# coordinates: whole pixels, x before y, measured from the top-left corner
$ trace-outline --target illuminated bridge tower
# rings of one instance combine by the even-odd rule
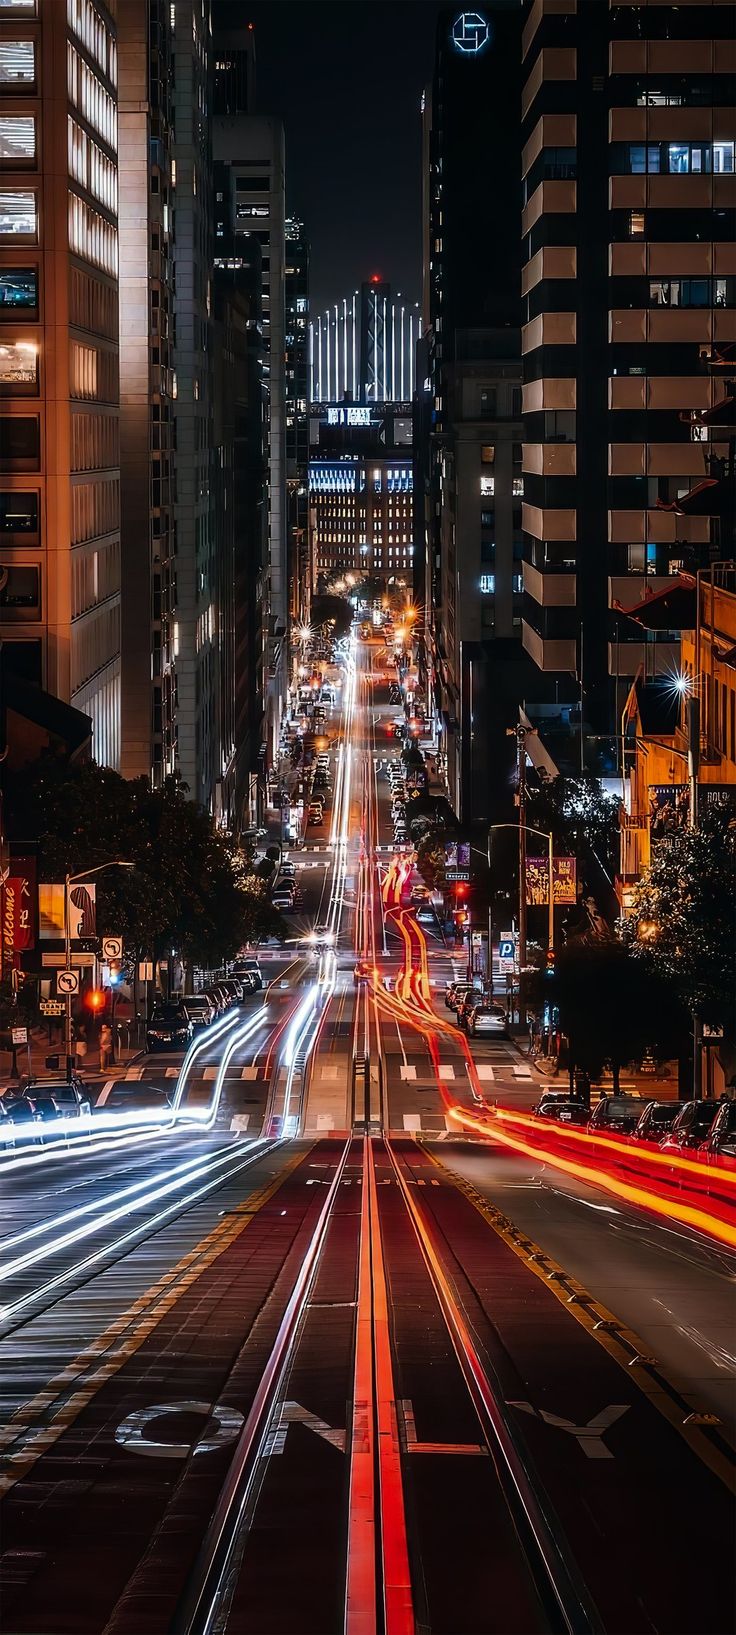
[[[323,403],[350,400],[361,405],[411,401],[415,384],[415,349],[420,331],[419,306],[402,302],[400,295],[393,299],[390,285],[376,274],[349,298],[345,298],[317,317],[310,326],[310,401]]]

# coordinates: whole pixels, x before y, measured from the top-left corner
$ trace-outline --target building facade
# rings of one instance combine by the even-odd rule
[[[99,0],[32,0],[0,8],[0,533],[3,554],[0,575],[0,630],[8,669],[62,699],[93,719],[93,755],[100,763],[118,768],[121,758],[119,352],[118,319],[118,169],[117,44],[114,11]]]
[[[235,270],[254,241],[261,250],[261,316],[263,355],[263,377],[267,393],[268,549],[267,597],[263,607],[268,652],[265,732],[270,759],[275,755],[287,681],[288,604],[288,532],[285,377],[285,154],[283,126],[279,120],[242,111],[217,112],[213,124],[215,168],[216,264]],[[226,43],[217,38],[218,62],[227,63]],[[217,108],[224,106],[222,97],[218,92]]]
[[[308,623],[310,611],[308,468],[309,456],[309,248],[303,225],[296,217],[288,217],[285,224],[285,424],[287,499],[287,559],[289,627]]]
[[[579,712],[581,745],[593,746],[615,731],[626,695],[640,664],[651,677],[671,668],[678,640],[668,630],[643,632],[614,610],[635,600],[637,583],[659,591],[680,567],[693,569],[734,547],[724,536],[733,466],[717,408],[736,339],[734,220],[734,13],[721,3],[576,5],[573,0],[528,0],[524,8],[523,56],[524,532],[523,642],[541,675],[554,678],[558,699]]]
[[[424,612],[423,665],[451,799],[462,821],[497,815],[509,795],[507,727],[517,720],[517,703],[526,696],[527,664],[521,645],[522,535],[520,272],[521,192],[514,166],[503,162],[519,131],[520,7],[501,1],[471,15],[443,9],[438,20],[434,76],[423,97],[423,336],[415,412],[417,431],[416,600]]]
[[[147,0],[119,0],[117,17],[119,61],[120,242],[121,474],[122,623],[121,632],[123,685],[121,770],[126,777],[148,776],[156,786],[177,768],[177,737],[175,656],[176,588],[175,506],[176,502],[174,304],[174,240],[176,163],[174,153],[174,37],[169,18]]]
[[[309,347],[310,361],[310,400],[314,402],[348,399],[359,405],[411,399],[415,388],[416,346],[422,325],[419,306],[402,301],[399,293],[394,301],[390,284],[375,274],[349,296],[318,316],[310,325]]]
[[[309,497],[311,556],[315,590],[321,582],[342,578],[348,572],[371,575],[388,584],[398,576],[413,584],[413,477],[411,405],[362,406],[312,404],[310,417]]]

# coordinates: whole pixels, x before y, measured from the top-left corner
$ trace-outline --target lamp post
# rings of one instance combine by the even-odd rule
[[[69,916],[69,889],[72,884],[86,880],[92,876],[114,866],[134,868],[135,864],[125,860],[113,860],[73,874],[67,873],[65,877],[64,902],[64,920],[65,966],[66,970],[71,970],[71,932]],[[66,1069],[67,1077],[70,1078],[74,1065],[72,1051],[72,994],[66,993],[66,1022],[65,1029]]]
[[[546,841],[548,846],[548,960],[554,957],[554,907],[553,884],[554,840],[552,831],[541,831],[534,827],[521,822],[517,824],[503,823],[490,825],[488,832],[488,864],[491,869],[491,836],[494,831],[502,829],[520,830],[520,836],[531,833]],[[526,850],[523,846],[524,869],[519,870],[519,1016],[522,1023],[522,979],[527,957],[526,918]],[[489,963],[492,979],[492,928],[489,921]]]

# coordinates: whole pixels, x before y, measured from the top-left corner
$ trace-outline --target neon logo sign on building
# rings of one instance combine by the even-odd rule
[[[480,54],[490,43],[491,35],[491,27],[485,16],[475,10],[459,14],[452,26],[451,37],[454,47],[460,54],[472,56]]]

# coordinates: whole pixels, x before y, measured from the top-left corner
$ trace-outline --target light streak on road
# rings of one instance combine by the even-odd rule
[[[0,1284],[5,1284],[13,1277],[55,1256],[63,1250],[83,1242],[106,1227],[114,1224],[136,1209],[146,1208],[178,1191],[179,1195],[160,1212],[139,1222],[120,1237],[104,1244],[96,1251],[68,1267],[43,1285],[32,1289],[19,1298],[0,1309],[0,1319],[5,1322],[12,1319],[25,1307],[50,1293],[109,1255],[114,1254],[142,1233],[150,1235],[170,1216],[187,1208],[228,1177],[230,1165],[234,1174],[243,1165],[243,1143],[231,1143],[214,1157],[209,1156],[183,1176],[178,1173],[141,1191],[132,1202],[129,1198],[112,1208],[105,1208],[106,1199],[100,1200],[100,1211],[96,1217],[81,1224],[72,1231],[51,1237],[3,1267]],[[181,1193],[182,1183],[206,1179],[206,1184],[189,1193]],[[266,1143],[261,1139],[247,1146],[248,1157],[261,1151]]]

